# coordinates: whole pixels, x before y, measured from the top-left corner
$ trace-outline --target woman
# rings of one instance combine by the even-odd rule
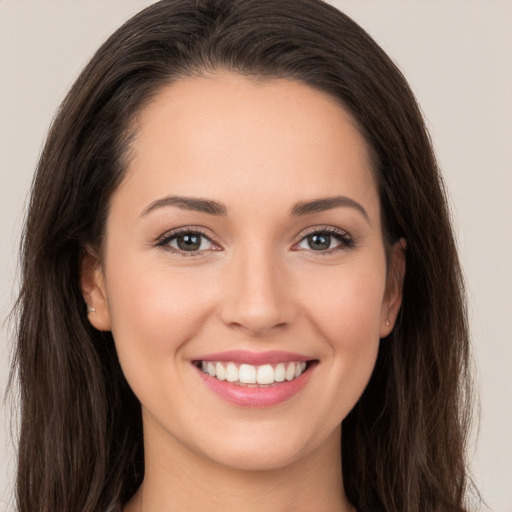
[[[17,491],[20,510],[261,510],[414,510],[464,510],[466,410],[462,398],[467,389],[468,346],[462,282],[440,177],[419,110],[403,77],[378,46],[356,24],[330,6],[316,1],[167,1],[156,3],[126,23],[102,46],[70,91],[52,128],[35,179],[25,235],[16,362],[22,394],[22,418]]]

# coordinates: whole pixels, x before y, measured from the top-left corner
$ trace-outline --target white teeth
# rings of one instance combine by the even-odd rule
[[[257,376],[256,380],[258,384],[272,384],[274,381],[274,370],[270,364],[266,364],[257,368]]]
[[[225,376],[227,381],[230,382],[235,382],[239,380],[239,371],[237,367],[234,363],[228,363],[227,367],[226,368],[226,372]]]
[[[270,364],[265,364],[260,366],[256,366],[248,364],[241,364],[238,366],[232,362],[224,363],[212,361],[202,361],[200,366],[203,372],[222,381],[224,380],[241,385],[269,385],[286,381],[290,381],[300,376],[305,370],[307,366],[307,362],[299,362],[279,363],[274,366]]]
[[[295,377],[295,365],[294,363],[290,363],[287,367],[286,369],[285,376],[286,380],[290,381],[294,379]]]
[[[285,374],[286,372],[285,367],[283,363],[279,363],[276,367],[274,371],[274,380],[277,382],[283,382],[285,379]]]
[[[247,384],[256,384],[256,369],[253,365],[245,364],[241,364],[239,370],[239,382]]]
[[[215,366],[216,374],[216,378],[220,380],[225,380],[226,376],[226,371],[223,365],[219,362],[217,362]]]

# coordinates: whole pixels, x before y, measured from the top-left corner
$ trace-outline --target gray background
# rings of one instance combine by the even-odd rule
[[[468,282],[474,354],[481,403],[479,431],[475,428],[471,449],[471,457],[475,480],[492,511],[512,511],[512,297],[512,4],[510,0],[340,0],[333,2],[367,29],[401,67],[421,103],[448,186],[462,260]],[[17,249],[25,204],[33,171],[49,124],[59,103],[83,66],[101,42],[129,16],[152,2],[148,0],[0,0],[0,323],[7,317],[16,293]],[[11,414],[8,402],[0,410],[0,511],[13,510],[12,491],[14,456],[10,433]],[[0,332],[0,395],[6,386],[11,345],[9,325],[4,322]]]

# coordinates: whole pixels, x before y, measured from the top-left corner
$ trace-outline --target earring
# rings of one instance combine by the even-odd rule
[[[386,326],[390,326],[390,321],[388,317],[386,321]]]
[[[89,307],[87,309],[88,313],[94,313],[96,311],[94,307],[87,306]]]

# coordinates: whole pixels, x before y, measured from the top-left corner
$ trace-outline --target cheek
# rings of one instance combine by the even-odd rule
[[[208,291],[208,279],[200,272],[192,272],[162,264],[151,265],[143,258],[135,256],[131,258],[127,255],[123,258],[118,258],[108,274],[107,288],[112,324],[112,331],[121,364],[128,378],[131,373],[138,380],[140,375],[147,376],[155,370],[155,365],[164,366],[171,363],[180,353],[181,346],[194,337],[210,309],[211,300]]]
[[[315,277],[314,293],[310,292],[308,301],[303,301],[307,308],[306,314],[314,324],[317,332],[321,333],[327,356],[324,360],[329,367],[327,372],[333,384],[333,395],[329,395],[326,400],[339,405],[338,417],[344,418],[362,394],[374,369],[380,341],[380,332],[381,312],[385,287],[385,268],[379,270],[382,265],[375,265],[354,266],[339,269],[331,274],[329,278],[318,273]],[[343,389],[344,400],[339,400],[337,393]]]
[[[317,327],[334,346],[341,344],[356,348],[366,341],[379,340],[381,313],[385,288],[385,269],[380,270],[380,265],[376,265],[364,265],[341,267],[329,273],[319,272],[308,275],[316,285],[307,287],[308,298],[303,300],[309,310],[311,318],[317,323]]]

